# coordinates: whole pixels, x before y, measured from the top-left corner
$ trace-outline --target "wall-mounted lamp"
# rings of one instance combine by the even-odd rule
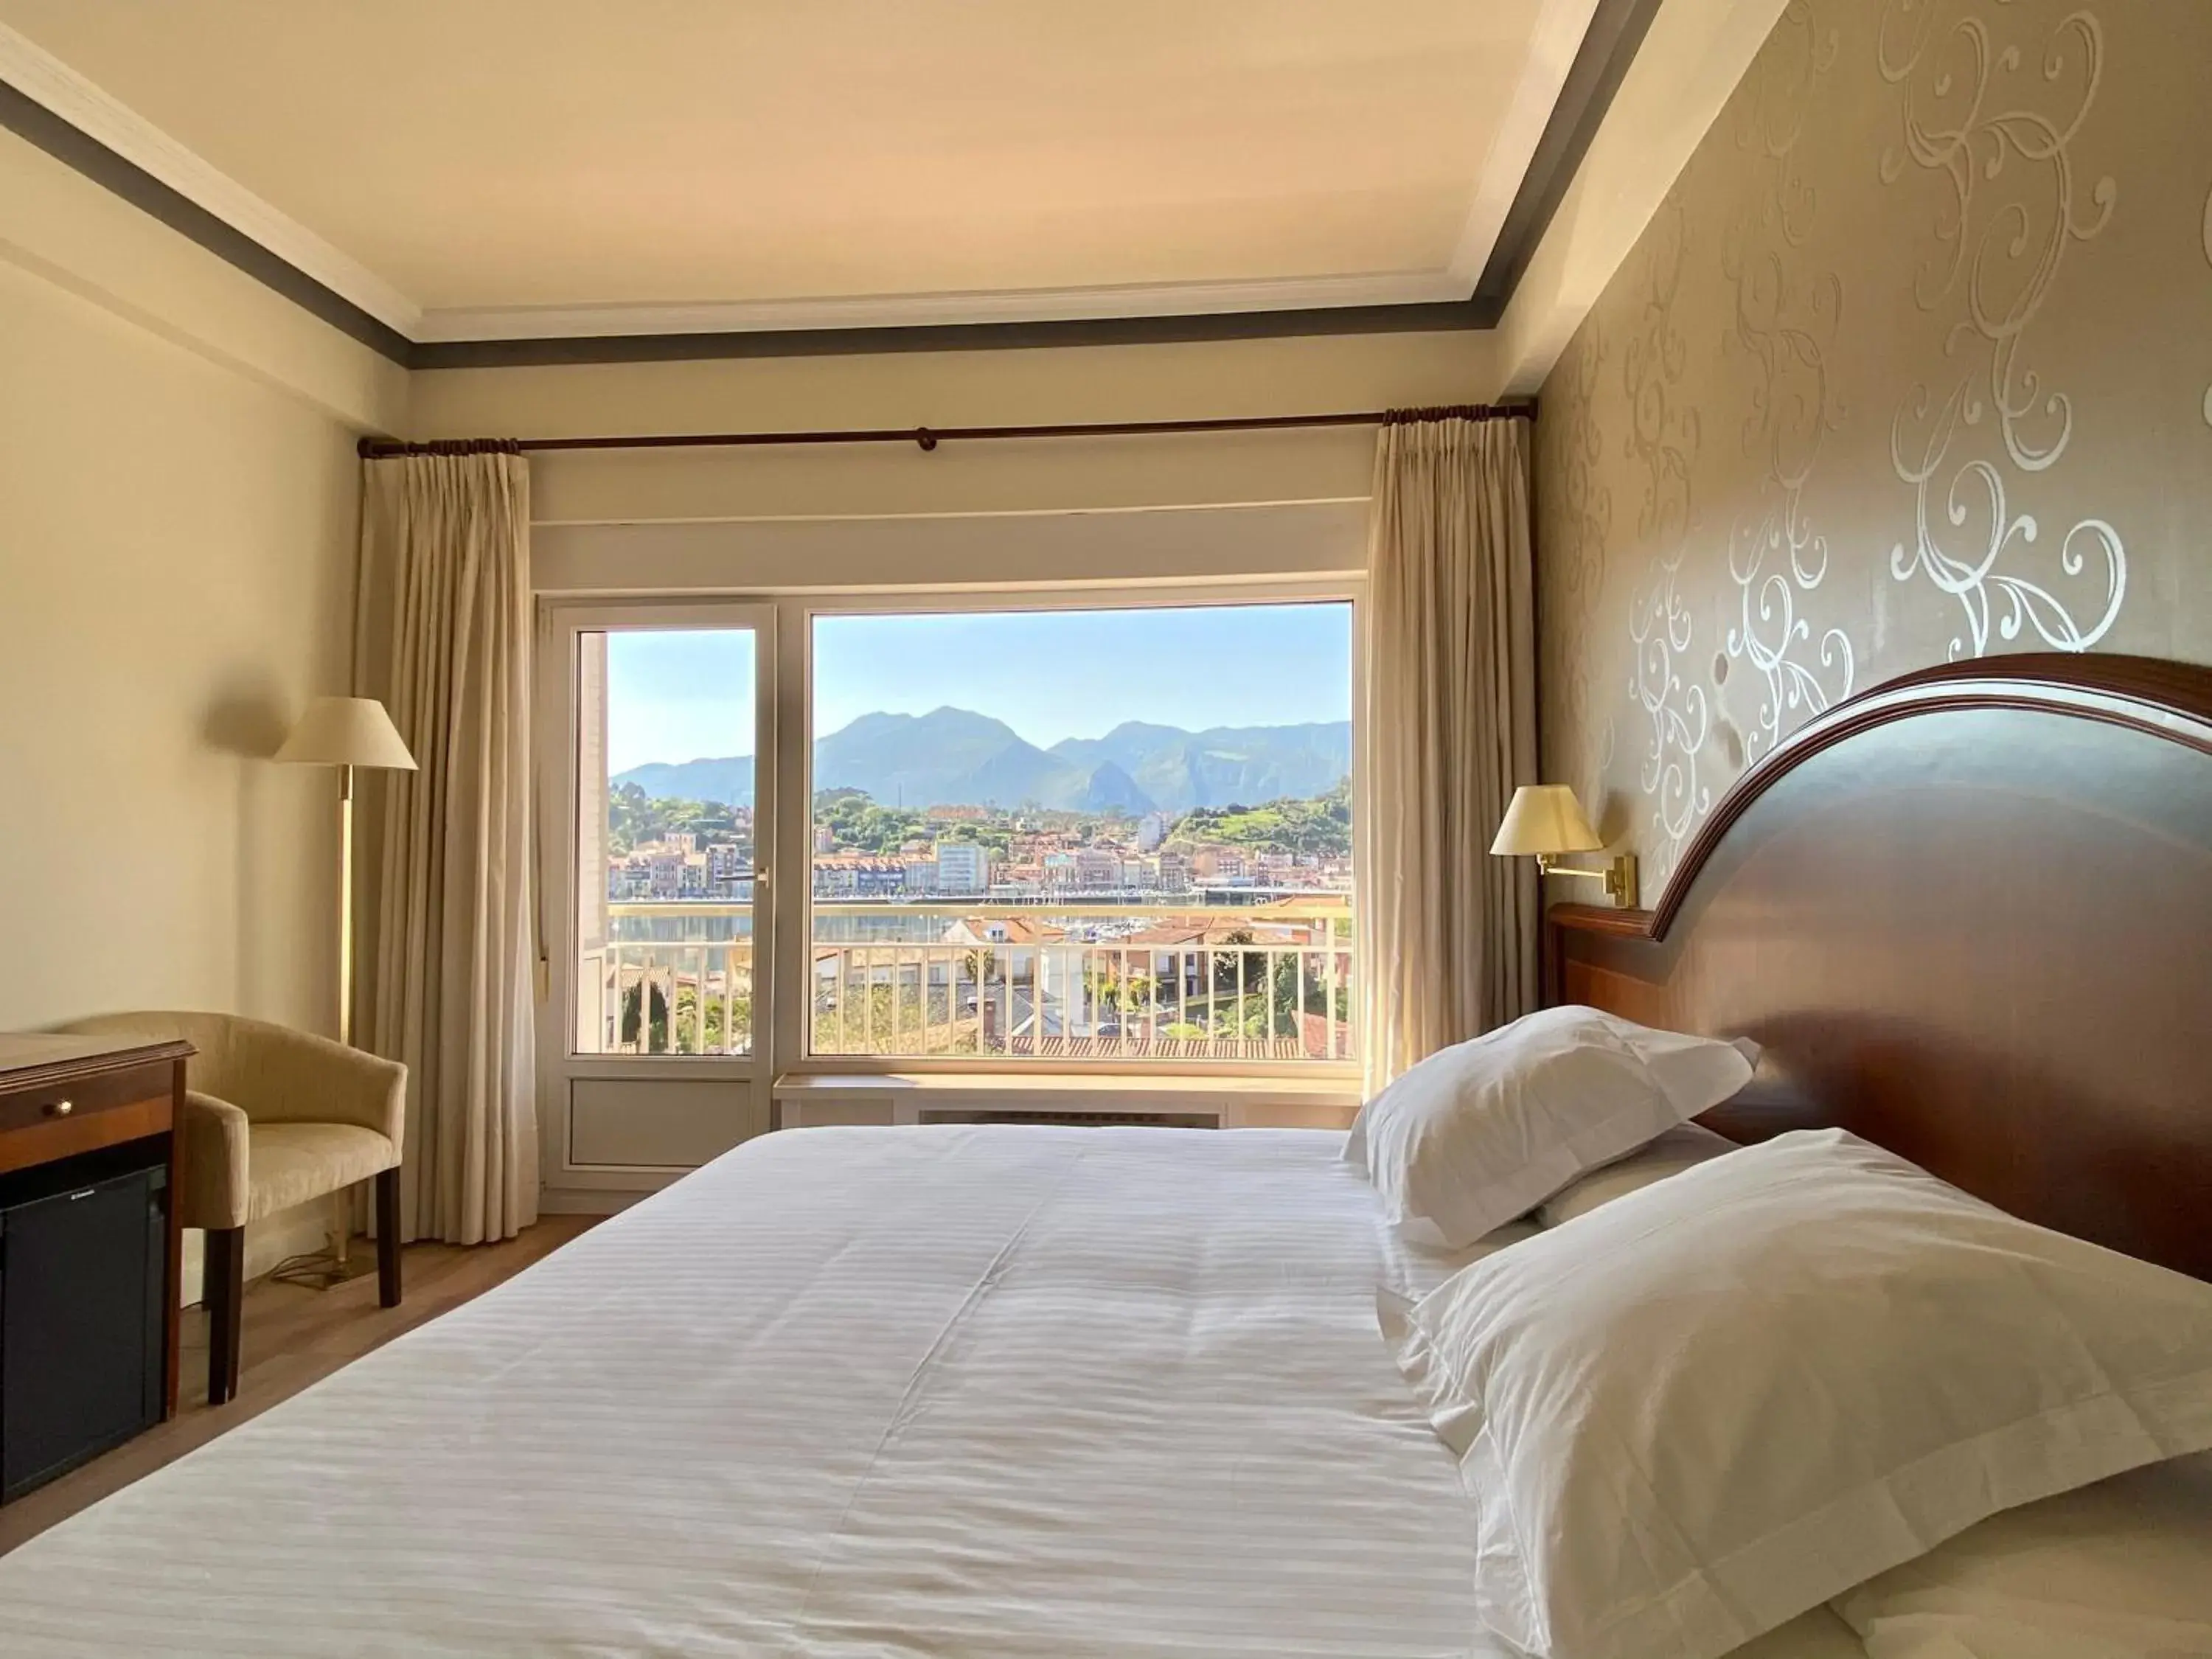
[[[1638,899],[1637,858],[1632,854],[1617,854],[1601,869],[1559,864],[1559,855],[1601,850],[1605,843],[1592,828],[1571,787],[1541,784],[1517,787],[1490,850],[1494,856],[1534,855],[1540,872],[1600,879],[1617,908],[1634,908]]]

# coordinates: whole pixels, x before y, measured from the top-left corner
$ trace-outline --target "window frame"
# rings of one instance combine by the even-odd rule
[[[1352,764],[1355,847],[1358,842],[1357,803],[1361,799],[1366,685],[1364,577],[1288,579],[1210,578],[1135,586],[1122,583],[1060,584],[1048,587],[927,586],[817,592],[777,599],[776,703],[779,772],[773,857],[782,877],[774,884],[775,971],[786,992],[771,1001],[773,1065],[779,1076],[976,1075],[1125,1077],[1160,1081],[1194,1078],[1305,1079],[1356,1085],[1363,1072],[1360,1059],[1175,1061],[1116,1057],[1043,1060],[1003,1056],[940,1057],[812,1054],[810,1049],[813,904],[811,871],[814,630],[817,617],[864,615],[1155,609],[1310,603],[1345,604],[1351,610]],[[1358,962],[1359,908],[1354,899],[1353,956]]]

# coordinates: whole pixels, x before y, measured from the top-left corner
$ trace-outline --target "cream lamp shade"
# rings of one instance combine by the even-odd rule
[[[279,762],[406,770],[416,770],[416,763],[380,702],[374,699],[336,696],[313,697],[275,757]]]
[[[1490,849],[1492,854],[1504,856],[1577,853],[1598,850],[1605,844],[1594,830],[1571,788],[1560,784],[1518,787]]]

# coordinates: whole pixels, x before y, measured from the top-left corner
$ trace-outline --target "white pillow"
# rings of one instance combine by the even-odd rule
[[[2148,1659],[2148,1656],[2212,1655],[2212,1456],[2173,1459],[1994,1516],[1911,1562],[1881,1574],[1831,1604],[1860,1635],[1872,1659]]]
[[[1749,1080],[1753,1064],[1731,1043],[1646,1028],[1588,1007],[1565,1006],[1536,1013],[1421,1060],[1361,1108],[1344,1152],[1379,1191],[1388,1218],[1397,1225],[1429,1230],[1448,1245],[1466,1245],[1529,1210],[1586,1171],[1632,1151],[1674,1125],[1729,1097]]]
[[[2018,1220],[1838,1130],[1799,1132],[1699,1164],[1472,1265],[1384,1327],[1440,1432],[1458,1455],[1478,1512],[1478,1613],[1498,1635],[1548,1659],[1711,1659],[1998,1512],[2160,1459],[2212,1448],[2212,1285]]]
[[[1586,1174],[1545,1201],[1534,1213],[1542,1226],[1556,1226],[1682,1170],[1737,1149],[1738,1144],[1697,1123],[1688,1122],[1669,1128],[1638,1151]]]

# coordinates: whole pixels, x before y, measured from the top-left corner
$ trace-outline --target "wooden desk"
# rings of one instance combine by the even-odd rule
[[[178,1391],[181,1261],[176,1127],[181,1117],[191,1045],[178,1040],[137,1042],[110,1036],[0,1034],[0,1176],[143,1141],[149,1162],[166,1168],[168,1195],[164,1345],[163,1416],[175,1415]]]

